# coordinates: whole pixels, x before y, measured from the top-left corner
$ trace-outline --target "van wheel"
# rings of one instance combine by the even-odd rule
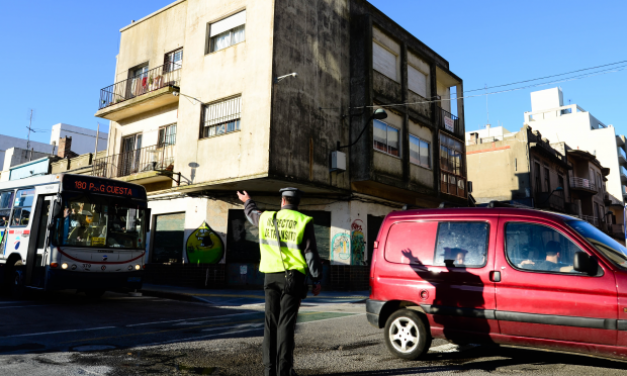
[[[410,360],[415,360],[427,353],[431,344],[431,337],[427,330],[423,321],[416,312],[406,309],[395,311],[387,320],[384,333],[386,345],[391,353],[400,358]]]
[[[18,260],[13,266],[11,270],[11,294],[13,298],[22,298],[24,294],[24,274],[22,268],[23,264],[21,260]]]

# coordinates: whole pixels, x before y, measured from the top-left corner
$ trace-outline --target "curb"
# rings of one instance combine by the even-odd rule
[[[183,293],[169,292],[162,291],[156,290],[143,290],[143,289],[139,291],[144,295],[147,296],[163,298],[183,301],[204,303],[205,304],[210,304],[205,300],[195,296]]]

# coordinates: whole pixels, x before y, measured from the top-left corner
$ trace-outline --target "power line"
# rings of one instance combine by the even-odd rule
[[[565,82],[573,81],[598,75],[620,72],[627,69],[627,65],[596,72],[571,77],[560,80],[536,84],[515,88],[480,94],[470,95],[454,98],[445,98],[433,100],[429,100],[414,102],[376,105],[352,107],[353,108],[371,108],[390,107],[411,105],[418,104],[437,102],[448,100],[448,101],[469,98],[478,97],[486,95],[492,95],[521,90],[529,88],[542,86]]]

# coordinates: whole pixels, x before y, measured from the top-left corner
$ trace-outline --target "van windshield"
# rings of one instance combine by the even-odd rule
[[[627,270],[627,248],[589,223],[584,221],[576,220],[578,221],[570,221],[566,223],[585,238],[600,252],[604,254],[606,258],[610,260],[615,264]]]

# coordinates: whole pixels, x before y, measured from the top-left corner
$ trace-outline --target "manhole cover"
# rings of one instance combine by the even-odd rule
[[[77,346],[70,349],[73,351],[81,352],[98,351],[116,349],[116,346],[110,345],[83,345],[81,346]]]

